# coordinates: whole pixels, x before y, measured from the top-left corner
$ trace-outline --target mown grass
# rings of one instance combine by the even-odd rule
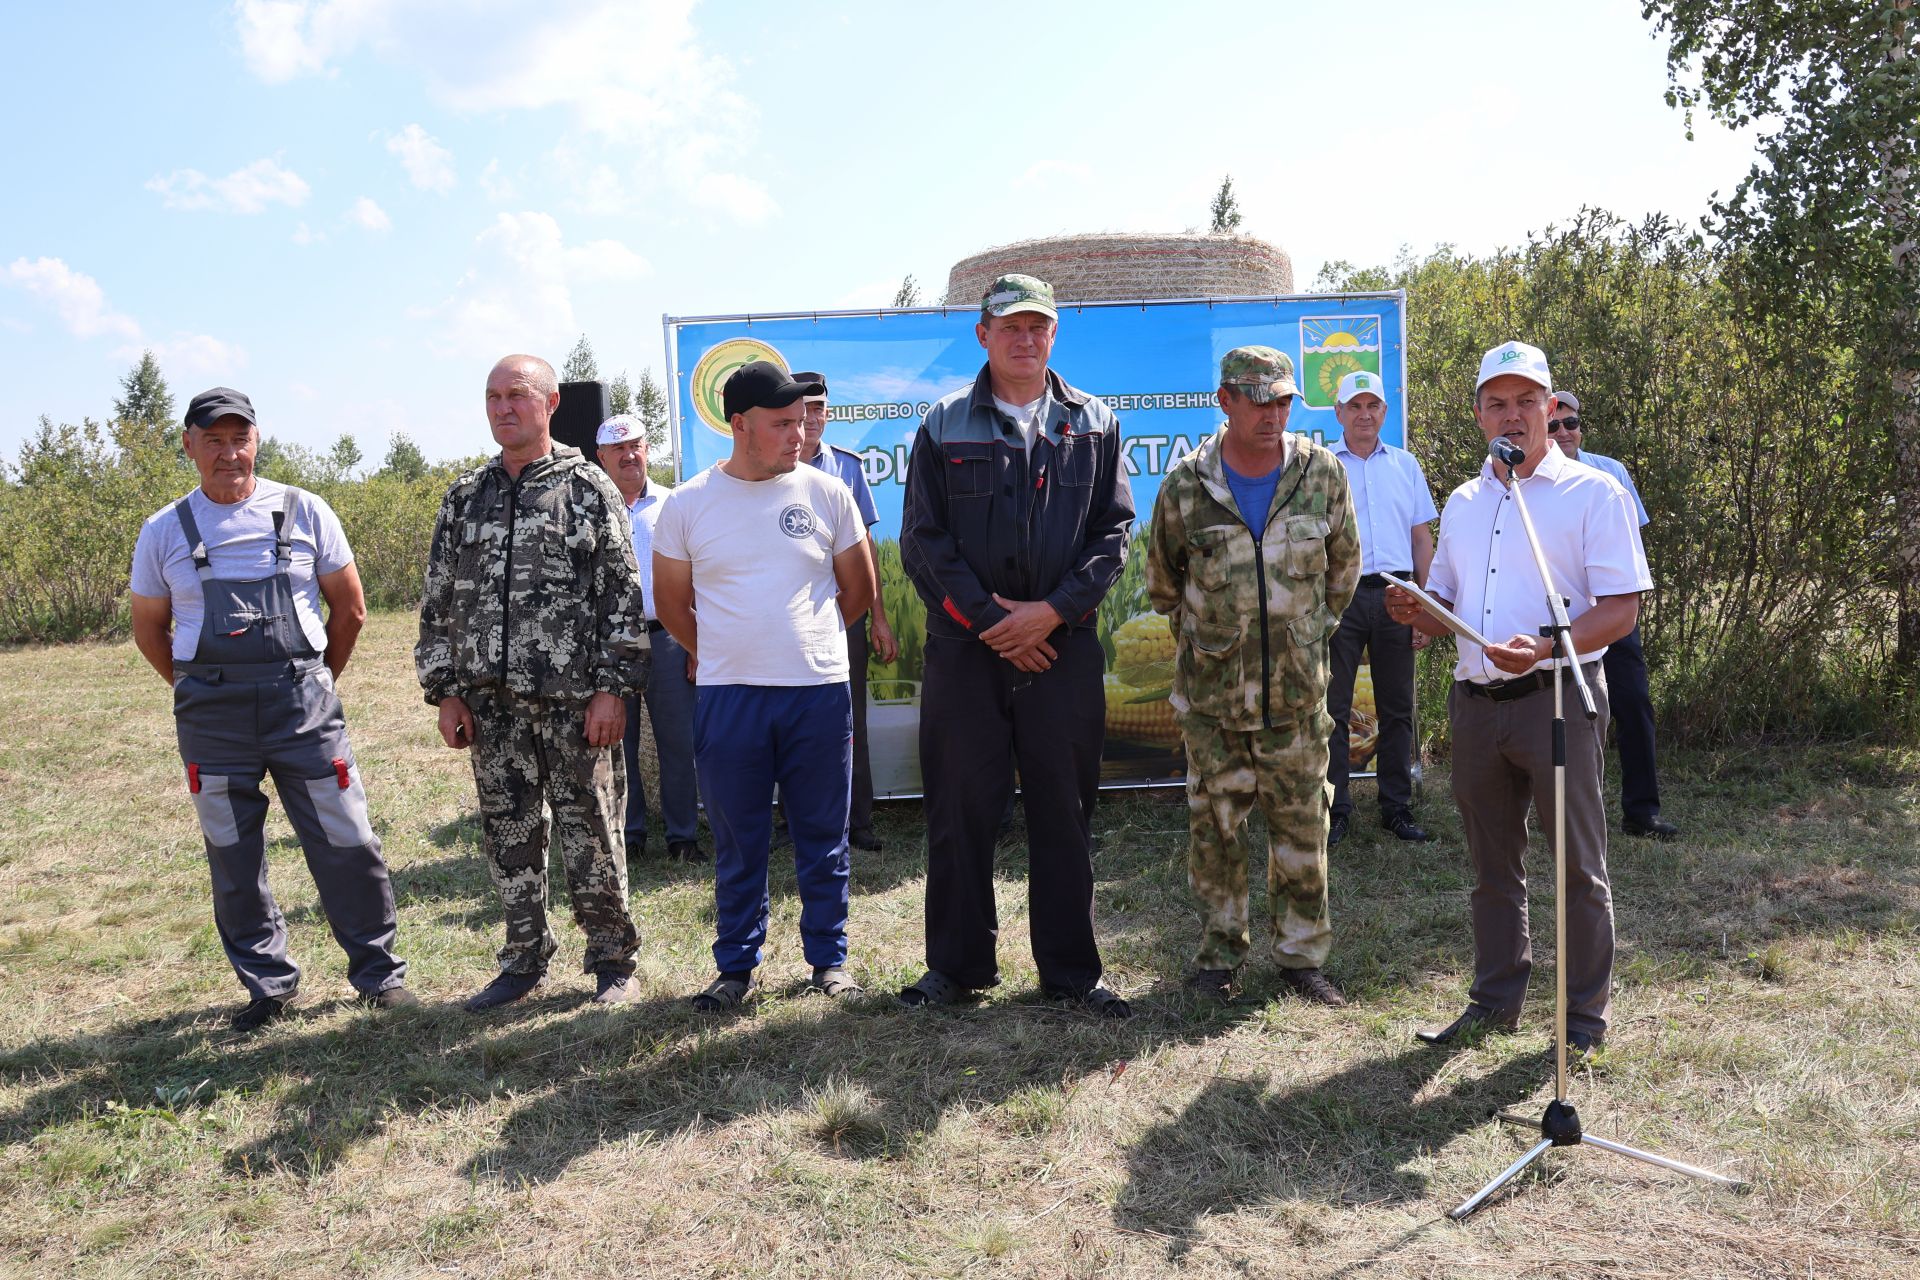
[[[313,1002],[298,1016],[248,1040],[224,1030],[240,995],[211,930],[203,855],[176,764],[165,691],[126,644],[0,652],[0,1267],[22,1275],[526,1276],[1029,1276],[1886,1276],[1920,1268],[1920,755],[1868,746],[1691,753],[1668,763],[1668,809],[1688,830],[1674,846],[1617,840],[1612,854],[1621,943],[1614,1043],[1573,1094],[1590,1130],[1752,1178],[1754,1194],[1735,1197],[1591,1150],[1549,1155],[1506,1201],[1462,1226],[1441,1215],[1515,1156],[1523,1136],[1485,1122],[1496,1106],[1536,1110],[1549,1095],[1546,1004],[1535,1001],[1522,1034],[1450,1054],[1414,1045],[1411,1029],[1456,1013],[1466,984],[1466,864],[1442,769],[1430,770],[1422,813],[1441,841],[1408,848],[1363,822],[1334,856],[1335,973],[1355,1003],[1333,1012],[1278,996],[1271,969],[1256,963],[1235,1006],[1199,1005],[1181,990],[1196,927],[1184,880],[1184,808],[1152,794],[1111,798],[1098,812],[1100,929],[1112,977],[1142,1012],[1130,1024],[1100,1024],[1040,1000],[1027,948],[1018,836],[1002,850],[1003,987],[976,1009],[906,1016],[887,997],[920,969],[922,853],[915,805],[882,806],[885,853],[855,859],[854,969],[872,995],[836,1004],[805,994],[790,873],[777,878],[767,998],[750,1017],[703,1021],[684,1002],[709,976],[710,888],[699,870],[636,861],[632,895],[646,938],[636,1007],[592,1009],[570,923],[549,992],[497,1017],[468,1017],[456,1003],[490,976],[500,917],[480,859],[466,759],[440,748],[410,678],[406,616],[376,616],[343,693],[394,876],[419,1012],[372,1014],[354,1007],[298,851],[276,812],[272,870]],[[1536,899],[1537,998],[1551,994],[1551,896]]]

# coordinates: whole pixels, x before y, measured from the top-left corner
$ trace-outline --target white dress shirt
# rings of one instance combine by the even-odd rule
[[[1411,575],[1415,569],[1412,546],[1412,527],[1432,522],[1438,515],[1419,462],[1407,451],[1378,441],[1373,452],[1364,458],[1350,450],[1343,439],[1334,452],[1346,468],[1361,541],[1363,574],[1386,572]]]
[[[1549,620],[1545,592],[1516,503],[1488,461],[1477,477],[1457,487],[1446,503],[1426,588],[1492,641],[1501,642],[1516,634],[1535,635]],[[1578,619],[1603,596],[1634,594],[1650,589],[1652,582],[1631,503],[1623,486],[1600,470],[1573,462],[1552,443],[1532,476],[1517,480],[1561,596],[1569,598],[1568,618]],[[1454,678],[1485,684],[1510,677],[1486,658],[1481,647],[1456,636],[1459,657]],[[1603,656],[1604,648],[1578,655],[1583,664]]]
[[[657,618],[654,605],[652,567],[652,543],[661,505],[673,489],[649,478],[645,488],[627,507],[630,520],[632,545],[639,569],[645,615],[649,620]]]

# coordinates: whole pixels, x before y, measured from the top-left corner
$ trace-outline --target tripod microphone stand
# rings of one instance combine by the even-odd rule
[[[1571,625],[1564,600],[1556,589],[1540,541],[1530,517],[1515,468],[1524,462],[1524,451],[1499,438],[1488,448],[1492,458],[1506,467],[1508,488],[1514,499],[1545,591],[1550,621],[1539,633],[1551,640],[1554,660],[1554,717],[1552,723],[1554,817],[1552,838],[1555,866],[1556,997],[1554,1055],[1554,1097],[1538,1121],[1509,1112],[1496,1112],[1498,1121],[1539,1131],[1540,1140],[1484,1187],[1446,1215],[1456,1221],[1470,1216],[1552,1147],[1591,1146],[1735,1190],[1748,1190],[1746,1183],[1584,1132],[1577,1111],[1567,1098],[1567,887],[1565,788],[1567,757],[1566,721],[1564,715],[1564,675],[1569,669],[1588,722],[1599,716],[1571,638]]]

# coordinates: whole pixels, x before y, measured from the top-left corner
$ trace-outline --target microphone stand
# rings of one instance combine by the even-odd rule
[[[1556,999],[1554,1057],[1554,1097],[1538,1121],[1506,1111],[1494,1113],[1498,1121],[1539,1131],[1539,1141],[1479,1191],[1446,1215],[1454,1221],[1466,1219],[1552,1147],[1589,1145],[1735,1190],[1748,1191],[1749,1184],[1584,1132],[1577,1111],[1567,1099],[1567,973],[1566,890],[1567,886],[1565,788],[1567,756],[1563,693],[1565,672],[1569,670],[1588,722],[1597,719],[1598,712],[1573,645],[1566,601],[1556,588],[1515,471],[1525,455],[1513,446],[1496,440],[1489,453],[1506,468],[1508,488],[1517,505],[1536,566],[1545,587],[1550,623],[1539,632],[1551,640],[1554,665],[1554,715],[1552,726],[1554,817],[1552,837],[1555,866]]]

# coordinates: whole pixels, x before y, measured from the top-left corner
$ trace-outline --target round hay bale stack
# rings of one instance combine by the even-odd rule
[[[949,306],[975,306],[998,275],[1016,272],[1033,275],[1051,284],[1059,302],[1290,294],[1293,290],[1292,262],[1284,250],[1251,236],[1208,234],[1099,233],[1030,240],[988,249],[961,260],[950,271],[946,296]]]

